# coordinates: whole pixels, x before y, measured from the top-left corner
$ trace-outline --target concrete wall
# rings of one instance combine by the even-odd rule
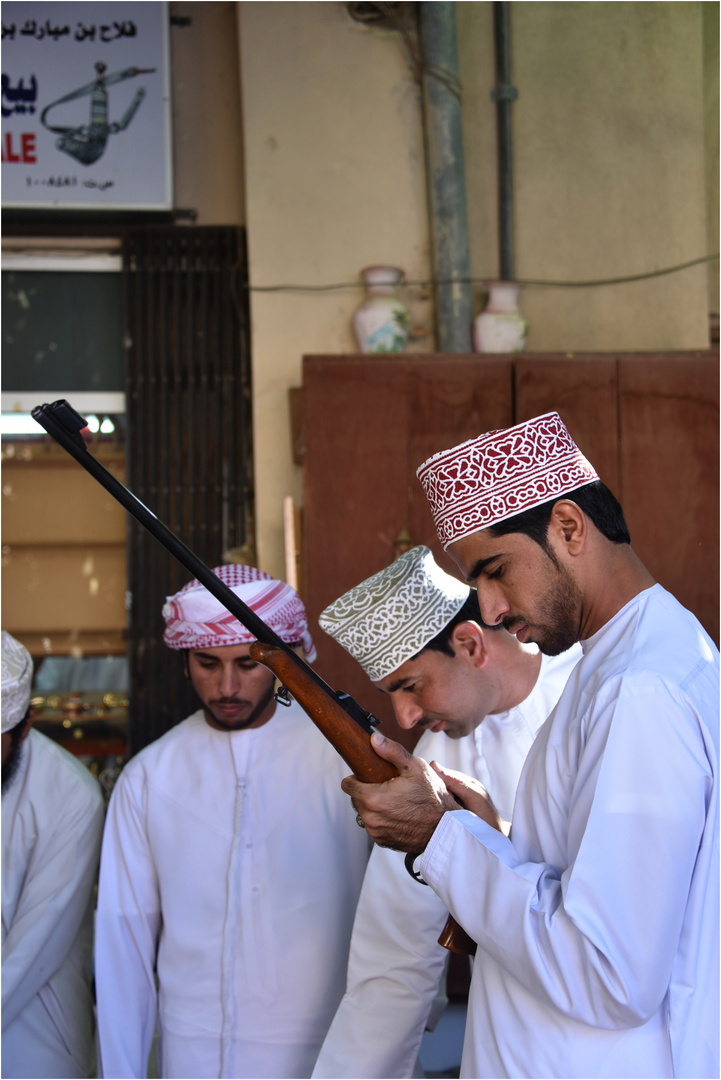
[[[174,200],[176,208],[194,210],[199,225],[236,225],[244,223],[244,175],[241,103],[239,89],[238,50],[236,23],[236,2],[174,2],[169,5],[171,17],[189,21],[187,25],[170,25],[173,128]]]
[[[702,3],[703,14],[704,110],[706,189],[707,246],[708,253],[718,253],[719,249],[719,35],[719,4],[715,1]],[[714,313],[718,326],[719,304],[719,261],[709,263],[708,283],[709,287],[708,300],[710,312]]]
[[[387,262],[403,267],[409,279],[428,279],[430,268],[420,97],[397,34],[353,23],[343,3],[330,2],[173,4],[192,15],[194,31],[173,29],[177,113],[177,205],[197,205],[201,222],[243,220],[247,223],[252,287],[353,282],[368,263]],[[569,281],[623,277],[673,266],[718,248],[718,5],[693,2],[514,2],[511,6],[512,79],[520,94],[514,109],[516,275],[521,278]],[[300,382],[302,354],[356,351],[349,320],[363,293],[359,287],[325,292],[304,291],[251,292],[258,562],[265,570],[283,574],[282,501],[287,494],[300,503],[300,469],[292,463],[287,392]],[[634,283],[583,289],[526,287],[521,303],[530,325],[528,348],[536,351],[694,349],[708,346],[708,308],[717,310],[718,268],[706,265]],[[457,3],[472,271],[478,279],[498,276],[496,113],[489,94],[495,82],[491,2]],[[408,347],[418,352],[433,349],[431,306],[422,288],[408,291],[416,335]],[[240,56],[242,120],[226,97],[237,75],[228,33],[236,20]],[[244,191],[230,144],[233,128],[244,145]],[[483,306],[482,286],[475,286],[476,312]],[[204,154],[196,150],[204,138],[213,146]]]
[[[573,281],[626,277],[679,264],[707,253],[706,164],[704,153],[703,9],[712,5],[695,3],[517,2],[510,4],[512,81],[520,93],[513,112],[516,277],[523,279]],[[531,326],[527,348],[534,351],[692,349],[708,344],[707,266],[701,266],[675,274],[636,283],[579,289],[527,287],[520,302]],[[464,89],[466,157],[473,274],[480,277],[498,274],[494,148],[495,108],[489,98],[494,82],[491,3],[457,4],[462,84]],[[708,53],[718,55],[718,38],[707,43]]]
[[[420,99],[396,34],[353,23],[342,3],[244,3],[238,6],[245,143],[247,219],[251,286],[358,282],[361,267],[385,262],[403,268],[408,279],[427,279],[430,271]],[[333,292],[251,292],[254,437],[258,558],[261,568],[283,575],[282,499],[289,494],[300,503],[301,470],[291,464],[288,388],[301,382],[301,358],[305,353],[357,351],[351,329],[352,314],[364,297],[358,286]],[[430,339],[418,330],[428,326],[428,304],[416,289],[407,295],[418,335],[411,346],[418,351],[431,347]]]

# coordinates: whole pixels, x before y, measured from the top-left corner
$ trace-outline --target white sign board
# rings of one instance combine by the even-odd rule
[[[155,2],[12,2],[2,2],[2,205],[6,207],[115,210],[167,210],[172,208],[171,133],[167,3]]]

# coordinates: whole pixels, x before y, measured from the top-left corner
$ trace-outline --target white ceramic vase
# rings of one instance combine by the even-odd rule
[[[491,281],[484,283],[489,292],[489,298],[484,311],[474,319],[474,349],[480,353],[502,353],[523,351],[528,333],[528,324],[518,308],[518,298],[522,286],[512,282]]]
[[[395,288],[403,276],[403,271],[395,267],[377,265],[366,267],[360,272],[367,289],[367,297],[354,314],[353,327],[361,353],[371,354],[401,353],[406,345],[410,320],[407,306],[395,295]]]

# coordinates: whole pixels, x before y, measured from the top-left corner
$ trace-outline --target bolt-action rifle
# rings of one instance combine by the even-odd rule
[[[287,704],[288,694],[292,694],[325,737],[343,758],[357,778],[365,783],[380,783],[399,775],[394,765],[377,756],[370,742],[370,736],[379,721],[343,692],[335,691],[249,607],[242,601],[166,526],[89,452],[80,433],[88,422],[63,399],[50,404],[44,404],[31,410],[33,418],[134,517],[240,622],[258,639],[250,647],[251,658],[269,668],[281,683],[278,700]],[[438,942],[452,952],[475,954],[476,944],[450,916]]]

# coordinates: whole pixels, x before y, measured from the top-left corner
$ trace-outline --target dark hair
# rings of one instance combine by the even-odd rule
[[[9,732],[12,750],[21,742],[23,734],[27,726],[31,712],[31,708],[29,705],[23,717]]]
[[[547,543],[547,532],[553,507],[561,499],[567,499],[575,503],[591,520],[595,526],[609,541],[619,544],[630,544],[630,535],[620,504],[610,490],[600,481],[595,481],[559,497],[488,527],[488,533],[494,536],[501,536],[516,532],[523,533],[535,541],[550,555],[552,551]]]
[[[424,646],[414,657],[420,655],[427,650],[432,650],[441,652],[452,657],[455,655],[450,643],[453,631],[458,624],[471,621],[477,623],[485,630],[495,630],[500,628],[501,624],[490,626],[484,623],[482,619],[476,589],[469,589],[469,595],[459,610],[441,631]]]
[[[27,727],[31,711],[29,706],[24,716],[8,733],[10,737],[10,747],[2,767],[1,785],[3,794],[12,782],[18,770],[21,760],[21,747],[23,734]]]

